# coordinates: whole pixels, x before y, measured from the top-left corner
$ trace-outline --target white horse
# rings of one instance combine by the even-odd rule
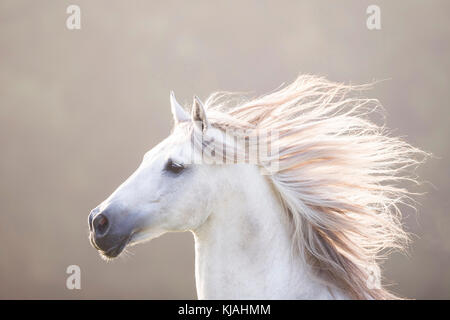
[[[377,100],[352,97],[355,88],[312,76],[301,76],[291,84],[275,92],[253,100],[234,99],[236,95],[214,94],[203,104],[195,97],[191,114],[177,103],[172,92],[170,99],[175,126],[171,135],[147,153],[138,169],[108,198],[89,214],[90,242],[106,258],[115,258],[127,247],[173,231],[192,231],[195,239],[195,274],[198,299],[385,299],[396,298],[380,285],[378,260],[387,249],[403,248],[408,238],[401,225],[398,204],[409,198],[409,192],[398,185],[399,181],[412,179],[404,175],[404,169],[422,162],[415,159],[425,153],[396,138],[390,137],[383,128],[368,120],[367,116],[378,104]],[[255,159],[248,151],[257,139],[267,141],[270,151],[259,153]],[[263,131],[275,133],[272,139],[260,139]]]

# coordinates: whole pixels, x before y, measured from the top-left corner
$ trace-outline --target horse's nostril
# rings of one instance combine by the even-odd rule
[[[107,231],[109,224],[109,222],[107,218],[102,214],[100,214],[96,216],[93,222],[93,226],[95,231],[97,235],[103,235]]]

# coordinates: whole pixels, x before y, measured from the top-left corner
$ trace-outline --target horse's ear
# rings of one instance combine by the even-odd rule
[[[194,124],[196,126],[202,131],[204,132],[208,129],[209,125],[209,123],[207,119],[205,110],[203,104],[200,99],[196,96],[194,96],[193,106],[192,108],[191,117]]]
[[[175,96],[173,91],[170,92],[170,97],[171,109],[174,120],[176,124],[180,122],[187,121],[189,120],[189,115],[177,101],[176,102]]]

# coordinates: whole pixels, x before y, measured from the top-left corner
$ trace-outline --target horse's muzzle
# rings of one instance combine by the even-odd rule
[[[97,207],[91,211],[88,218],[88,222],[90,231],[89,239],[93,247],[100,251],[100,254],[108,258],[113,258],[118,256],[124,249],[128,243],[131,237],[131,230],[116,223],[117,218],[119,215],[111,208],[107,208],[101,211]]]

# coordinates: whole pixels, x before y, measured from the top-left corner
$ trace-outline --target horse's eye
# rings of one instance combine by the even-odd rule
[[[185,167],[181,164],[175,162],[171,159],[168,159],[168,160],[165,166],[165,170],[176,174],[180,173]]]

